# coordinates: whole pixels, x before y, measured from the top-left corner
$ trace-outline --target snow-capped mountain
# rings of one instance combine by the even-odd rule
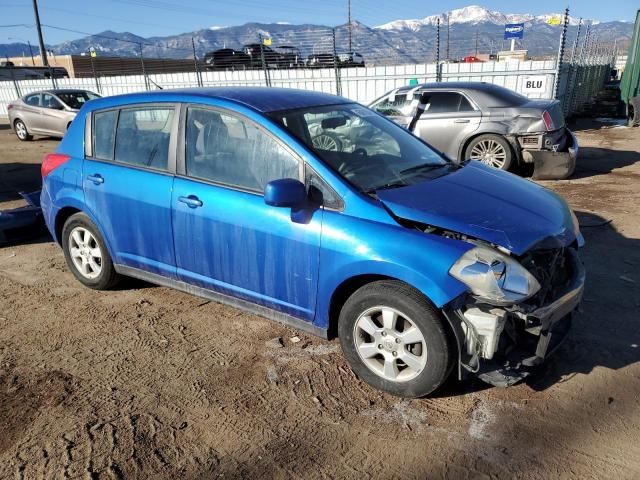
[[[536,16],[529,14],[506,14],[496,11],[491,11],[483,7],[476,5],[471,5],[459,9],[455,9],[438,15],[433,15],[420,19],[396,20],[373,28],[384,30],[402,30],[404,29],[416,31],[425,26],[435,26],[439,18],[441,25],[445,25],[448,13],[450,25],[461,24],[469,24],[473,25],[487,23],[498,25],[503,25],[509,23],[546,23],[549,18],[561,16],[561,13],[554,13]],[[579,20],[570,16],[569,25],[577,25]]]
[[[450,19],[450,41],[445,42],[445,32],[441,33],[441,58],[459,59],[477,53],[489,53],[509,47],[503,39],[504,24],[525,22],[525,36],[518,46],[527,50],[530,56],[540,58],[553,58],[557,53],[561,28],[545,22],[550,17],[559,15],[504,14],[473,5],[441,14],[413,20],[398,20],[373,28],[356,21],[352,22],[350,30],[346,24],[335,26],[336,46],[340,53],[348,50],[349,30],[352,34],[352,49],[361,54],[368,65],[394,65],[435,61],[436,23],[438,17],[444,27],[446,13]],[[329,52],[332,47],[332,29],[328,26],[309,24],[288,24],[280,22],[270,24],[252,23],[236,26],[213,25],[207,28],[181,34],[144,38],[128,32],[109,31],[48,47],[57,54],[84,54],[92,48],[101,56],[138,56],[141,48],[145,58],[191,58],[194,43],[198,57],[202,58],[208,52],[222,48],[241,49],[244,44],[256,43],[260,36],[272,38],[273,46],[290,45],[298,47],[303,57],[318,53]],[[633,23],[626,21],[599,22],[592,21],[591,35],[599,43],[611,47],[615,42],[620,52],[628,46],[633,32]],[[0,44],[0,57],[29,54],[28,44]],[[571,24],[567,34],[567,46],[572,46],[577,30],[577,19],[571,16]]]

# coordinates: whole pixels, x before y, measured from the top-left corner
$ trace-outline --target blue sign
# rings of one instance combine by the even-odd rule
[[[516,24],[506,24],[504,32],[504,39],[522,39],[524,34],[524,23],[518,23]]]

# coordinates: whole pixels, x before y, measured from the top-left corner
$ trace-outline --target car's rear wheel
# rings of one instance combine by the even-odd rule
[[[450,371],[453,354],[440,315],[418,291],[402,283],[395,281],[378,281],[366,285],[358,290],[347,300],[340,313],[338,329],[343,352],[356,374],[363,380],[376,388],[398,396],[414,398],[429,394],[442,384]]]
[[[32,140],[32,136],[28,131],[26,126],[22,120],[19,119],[14,122],[14,129],[17,136],[21,141],[27,141]]]
[[[509,170],[512,162],[512,151],[506,139],[498,135],[492,134],[485,134],[477,137],[472,140],[467,147],[465,153],[465,159],[470,159],[479,161],[493,167],[503,170]]]
[[[102,237],[93,223],[84,213],[77,213],[68,218],[62,230],[62,245],[67,265],[77,279],[84,285],[90,288],[100,290],[108,289],[114,286],[119,279],[119,275],[115,271],[113,263]]]

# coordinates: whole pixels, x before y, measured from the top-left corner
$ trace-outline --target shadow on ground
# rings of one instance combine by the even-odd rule
[[[596,147],[582,147],[577,161],[576,170],[570,179],[577,179],[607,174],[615,170],[630,166],[640,161],[640,152],[634,151],[627,151]]]
[[[20,191],[31,192],[41,189],[42,184],[39,164],[29,163],[15,163],[0,163],[0,202],[18,200],[22,198],[19,194]]]

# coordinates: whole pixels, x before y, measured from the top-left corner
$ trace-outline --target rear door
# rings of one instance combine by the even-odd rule
[[[116,263],[169,277],[175,277],[175,259],[171,226],[171,197],[175,168],[175,153],[179,108],[173,104],[146,104],[126,108],[97,111],[92,114],[92,145],[83,167],[83,184],[86,204],[96,220],[105,238]]]
[[[450,158],[456,160],[460,151],[460,146],[474,131],[478,129],[481,121],[481,113],[466,96],[459,92],[451,91],[427,91],[428,96],[427,107],[417,124],[414,133],[445,154]]]

